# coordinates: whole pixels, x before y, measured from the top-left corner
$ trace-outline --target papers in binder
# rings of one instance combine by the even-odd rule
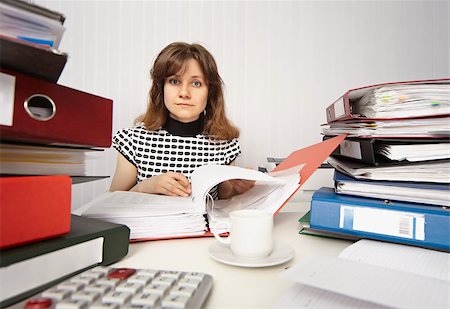
[[[449,191],[450,193],[450,184],[442,183],[401,182],[391,181],[358,180],[335,170],[335,192],[341,194],[352,195],[375,198],[386,200],[393,200],[429,204],[441,206],[450,206]]]
[[[377,147],[376,151],[385,157],[390,160],[399,161],[405,160],[410,162],[414,162],[432,160],[446,159],[450,158],[450,148],[448,143],[417,144],[412,143],[403,145],[397,144],[384,144]]]
[[[381,180],[398,181],[436,182],[437,183],[450,183],[450,161],[446,160],[428,161],[420,163],[394,164],[376,167],[355,162],[340,160],[331,156],[328,161],[328,163],[338,170],[344,173],[352,176],[358,179]]]
[[[327,123],[353,119],[358,119],[362,120],[367,119],[377,120],[386,119],[406,119],[416,117],[447,116],[450,111],[450,79],[444,77],[443,79],[408,81],[380,84],[352,89],[349,90],[336,101],[326,108]]]
[[[325,135],[349,134],[349,136],[365,137],[439,137],[448,135],[450,132],[450,123],[448,117],[436,117],[434,118],[398,120],[367,120],[363,121],[359,120],[351,120],[335,122],[322,125],[322,133]]]
[[[413,85],[407,84],[400,84],[388,85],[373,89],[367,93],[357,102],[353,104],[353,113],[369,118],[397,118],[418,117],[431,116],[450,113],[450,83],[437,84],[430,83],[428,84],[417,84]]]
[[[4,3],[0,3],[0,35],[2,35],[49,47],[58,48],[64,32],[65,30],[61,22],[32,12],[8,5]]]
[[[94,148],[83,148],[51,146],[24,144],[3,143],[0,148],[0,174],[7,174],[30,175],[54,175],[63,174],[73,176],[85,176],[88,161],[93,159],[98,158],[97,153],[102,151],[102,149]]]

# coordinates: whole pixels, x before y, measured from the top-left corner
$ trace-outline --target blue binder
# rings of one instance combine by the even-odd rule
[[[450,211],[448,207],[433,206],[424,204],[390,201],[346,195],[336,194],[333,188],[327,188],[323,187],[314,193],[311,203],[310,227],[314,229],[346,234],[371,239],[418,246],[450,252]]]

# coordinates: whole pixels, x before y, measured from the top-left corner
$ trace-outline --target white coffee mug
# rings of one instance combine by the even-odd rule
[[[271,252],[273,248],[273,214],[259,210],[252,209],[250,210],[238,210],[231,212],[229,216],[230,222],[230,235],[227,237],[222,237],[218,234],[214,234],[215,238],[220,242],[226,245],[229,245],[231,251],[235,256],[245,258],[255,259],[267,257]]]

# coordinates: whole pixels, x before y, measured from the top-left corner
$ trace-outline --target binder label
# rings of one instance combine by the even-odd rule
[[[15,83],[15,76],[3,73],[0,73],[0,111],[1,109],[0,118],[0,125],[8,126],[12,126],[13,122],[14,101]]]
[[[355,207],[353,206],[341,205],[340,210],[340,214],[339,227],[343,229],[360,231],[365,232],[411,239],[420,240],[425,240],[425,219],[423,214],[418,214],[414,213],[389,210],[364,207]]]
[[[356,141],[345,140],[343,141],[342,141],[339,148],[340,150],[340,154],[349,157],[362,160],[362,154],[361,152],[360,143]]]
[[[334,119],[337,119],[345,115],[345,99],[346,98],[342,97],[333,103]]]

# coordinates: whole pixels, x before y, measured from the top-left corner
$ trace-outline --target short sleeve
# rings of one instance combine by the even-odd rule
[[[121,154],[131,163],[136,166],[137,166],[136,162],[135,149],[135,144],[133,141],[133,134],[131,130],[129,129],[120,129],[113,137],[112,142],[112,146]]]
[[[237,139],[233,139],[233,140],[228,141],[225,148],[225,164],[228,165],[232,162],[241,154],[241,150],[240,145]]]

